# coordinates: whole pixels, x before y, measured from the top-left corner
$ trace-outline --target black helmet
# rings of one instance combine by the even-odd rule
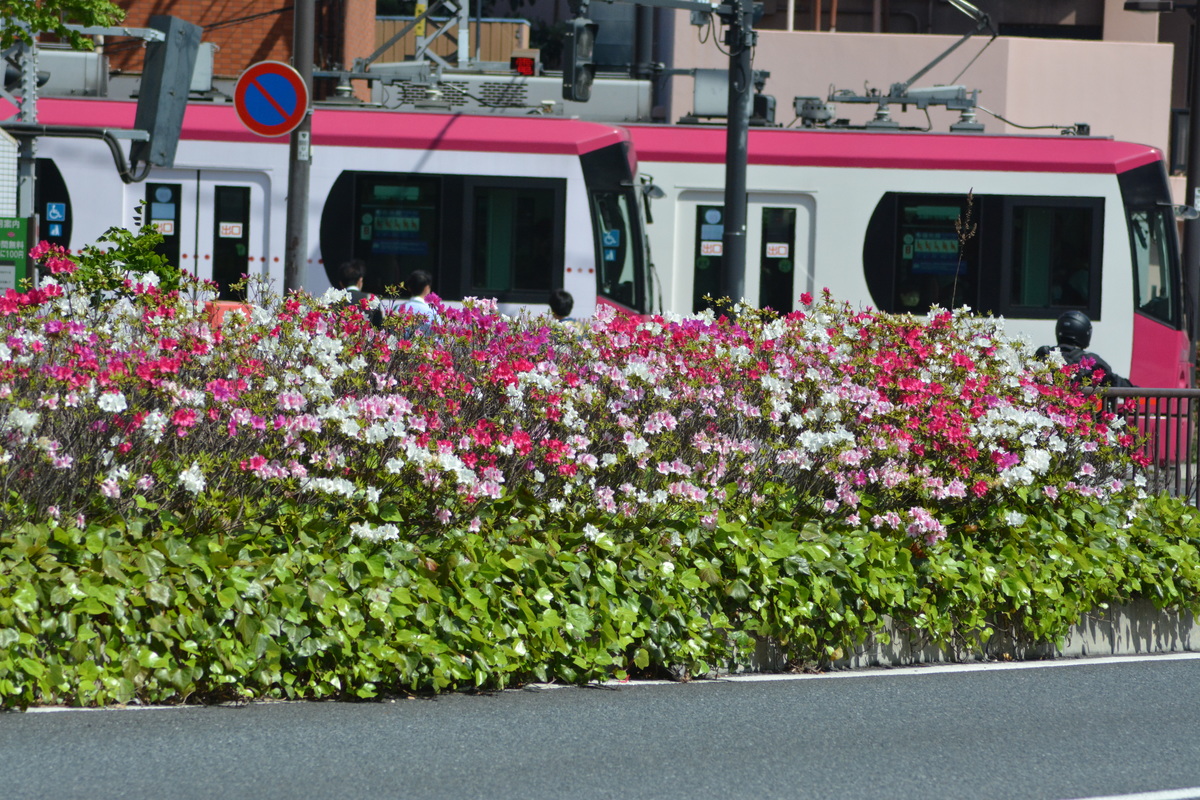
[[[1087,315],[1077,310],[1072,310],[1064,313],[1058,318],[1056,326],[1056,338],[1059,345],[1074,345],[1080,348],[1086,348],[1090,343],[1092,331],[1092,324]]]

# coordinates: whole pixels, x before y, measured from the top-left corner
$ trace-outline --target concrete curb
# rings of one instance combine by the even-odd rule
[[[1100,609],[1084,617],[1060,644],[1021,641],[1004,631],[997,630],[981,650],[935,647],[918,635],[897,631],[889,620],[883,627],[891,639],[886,645],[873,636],[853,654],[833,661],[829,666],[834,669],[855,669],[880,666],[893,667],[932,663],[987,661],[1002,659],[1022,660],[1151,654],[1200,651],[1200,623],[1189,611],[1158,610],[1150,600],[1138,600],[1126,605]],[[759,642],[757,650],[746,671],[757,672],[776,672],[786,669],[788,665],[774,642],[768,640]]]

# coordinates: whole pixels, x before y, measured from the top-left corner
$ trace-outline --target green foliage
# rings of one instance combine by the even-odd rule
[[[205,531],[145,503],[144,516],[85,527],[28,523],[0,538],[0,706],[58,703],[71,705],[265,698],[373,697],[387,693],[499,688],[529,681],[578,682],[662,671],[700,675],[749,659],[759,639],[771,639],[792,663],[829,662],[883,633],[885,618],[942,646],[978,647],[997,629],[1030,642],[1059,642],[1084,613],[1140,597],[1164,607],[1200,610],[1200,515],[1176,499],[1151,497],[1133,514],[1101,505],[1039,506],[1016,528],[996,518],[913,553],[913,540],[814,517],[722,521],[711,530],[676,520],[654,530],[611,531],[591,541],[585,533],[541,526],[544,510],[511,496],[495,504],[478,531],[431,537],[409,528],[398,542],[366,543],[345,533],[328,508],[266,504],[235,532]]]
[[[45,32],[52,33],[70,44],[75,50],[89,50],[93,48],[92,40],[66,28],[66,24],[78,24],[86,26],[104,26],[116,24],[124,18],[124,11],[114,3],[107,0],[20,0],[0,0],[0,17],[5,21],[0,30],[0,49],[6,49],[17,41],[31,42],[30,30],[34,33]],[[27,23],[28,28],[20,27],[17,22]]]
[[[180,288],[180,270],[156,250],[163,240],[162,236],[150,226],[134,231],[119,227],[112,227],[99,238],[96,244],[87,245],[75,259],[78,268],[73,277],[74,285],[90,294],[106,292],[124,293],[125,280],[132,274],[152,274],[158,277],[158,288],[166,293]]]

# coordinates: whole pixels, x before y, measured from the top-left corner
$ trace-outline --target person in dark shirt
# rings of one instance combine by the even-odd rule
[[[549,303],[551,312],[554,318],[559,321],[572,321],[571,314],[574,303],[573,297],[570,293],[563,289],[557,289],[550,292]]]
[[[340,287],[349,293],[349,304],[357,307],[361,305],[362,300],[368,299],[372,296],[362,290],[365,270],[365,263],[359,259],[352,259],[342,263],[339,267],[339,273]],[[370,322],[377,328],[382,327],[382,310],[378,306],[369,312]]]
[[[1075,374],[1076,382],[1084,375],[1100,372],[1104,375],[1099,380],[1100,385],[1116,387],[1132,387],[1131,381],[1118,375],[1106,361],[1098,355],[1087,350],[1092,334],[1092,323],[1085,313],[1077,310],[1070,310],[1058,317],[1055,330],[1057,346],[1044,345],[1038,348],[1034,356],[1043,361],[1053,350],[1059,351],[1065,363],[1069,365],[1081,365]],[[1089,365],[1083,365],[1083,361],[1088,361]]]

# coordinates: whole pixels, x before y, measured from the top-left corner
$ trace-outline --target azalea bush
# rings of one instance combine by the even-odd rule
[[[428,330],[403,313],[371,326],[369,302],[352,306],[344,292],[279,297],[254,289],[255,302],[214,322],[212,285],[163,277],[144,233],[112,249],[73,256],[44,244],[34,251],[48,277],[36,289],[0,297],[0,581],[1,697],[82,702],[233,694],[315,696],[399,687],[495,686],[530,678],[580,680],[675,664],[697,674],[749,654],[757,637],[777,640],[791,659],[834,659],[894,618],[937,641],[983,642],[1001,617],[1034,638],[1055,638],[1095,604],[1146,594],[1153,567],[1173,563],[1177,581],[1155,599],[1165,604],[1194,604],[1195,516],[1186,506],[1142,492],[1130,431],[1072,384],[1071,366],[1035,361],[1027,345],[1003,335],[1002,322],[957,310],[921,319],[853,308],[824,294],[785,316],[738,306],[719,316],[629,318],[602,307],[583,330],[534,316],[505,317],[484,299],[439,308],[442,318]]]
[[[1023,345],[1001,336],[995,320],[946,311],[927,321],[852,309],[826,297],[785,318],[741,307],[732,317],[636,320],[602,308],[583,333],[535,317],[507,318],[483,300],[443,310],[443,320],[427,335],[412,336],[403,314],[378,331],[336,291],[320,301],[300,294],[227,315],[221,327],[210,326],[202,291],[164,291],[149,274],[127,279],[127,293],[97,308],[94,292],[78,292],[59,253],[56,278],[0,307],[5,339],[0,348],[4,485],[17,500],[9,514],[77,518],[123,516],[141,504],[237,523],[236,499],[301,498],[340,509],[362,538],[398,538],[400,527],[381,525],[380,505],[394,505],[413,535],[448,535],[479,527],[478,511],[508,493],[523,493],[561,523],[616,537],[663,519],[694,519],[711,529],[722,516],[744,519],[767,506],[837,517],[933,543],[950,529],[1020,512],[1017,489],[1035,487],[1044,498],[1113,497],[1125,491],[1133,439],[1120,417],[1101,412],[1050,366],[1037,365]]]

